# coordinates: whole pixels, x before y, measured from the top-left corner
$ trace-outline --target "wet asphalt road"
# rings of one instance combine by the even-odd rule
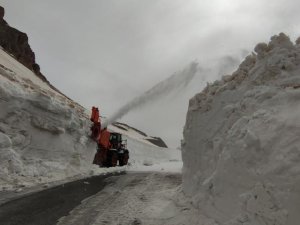
[[[67,215],[75,207],[80,204],[82,200],[101,191],[110,182],[106,178],[113,176],[121,176],[126,173],[116,175],[116,174],[103,175],[75,181],[54,187],[13,200],[0,205],[0,225],[53,225],[57,223],[58,219]]]

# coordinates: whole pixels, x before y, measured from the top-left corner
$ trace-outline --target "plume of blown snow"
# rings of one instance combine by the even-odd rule
[[[160,82],[141,95],[133,99],[129,102],[123,106],[116,112],[111,116],[106,119],[103,124],[103,128],[109,125],[122,117],[132,110],[145,105],[158,99],[172,92],[179,92],[183,90],[192,81],[196,74],[199,69],[198,64],[199,63],[193,62],[188,65],[185,69],[180,72],[176,73],[172,75],[166,79]]]

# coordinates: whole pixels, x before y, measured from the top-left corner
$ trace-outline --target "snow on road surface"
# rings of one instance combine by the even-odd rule
[[[89,120],[88,110],[54,90],[41,80],[31,71],[1,49],[0,50],[0,190],[20,190],[26,187],[56,181],[75,179],[103,173],[126,170],[136,170],[140,167],[144,170],[175,170],[179,171],[181,166],[181,157],[179,151],[165,148],[159,148],[145,139],[152,137],[142,136],[136,131],[132,130],[122,132],[128,140],[128,148],[130,152],[129,166],[120,168],[100,168],[92,164],[97,145],[89,138],[91,122]],[[118,127],[110,126],[109,129],[116,131]]]
[[[270,44],[260,43],[254,48],[256,54],[248,56],[232,76],[225,76],[220,80],[208,85],[203,91],[190,100],[184,133],[183,152],[183,190],[186,195],[190,196],[194,206],[201,212],[213,220],[213,224],[230,225],[298,225],[300,220],[300,109],[300,38],[293,44],[286,35],[282,33],[271,38]]]
[[[185,204],[181,205],[179,201],[175,201],[180,195],[181,175],[172,173],[130,173],[116,178],[111,176],[110,180],[111,184],[101,191],[91,197],[86,199],[77,207],[72,210],[70,214],[60,219],[59,225],[102,225],[106,224],[113,225],[153,225],[182,224],[182,219],[186,224],[188,212],[192,208],[187,208]],[[196,223],[188,223],[191,224],[198,224]],[[184,211],[186,211],[186,217],[185,215]]]
[[[181,174],[176,173],[130,172],[131,173],[111,174],[103,175],[86,178],[35,193],[8,202],[0,206],[0,220],[3,224],[10,225],[17,225],[21,224],[28,225],[52,225],[56,224],[101,225],[107,224],[130,225],[144,224],[147,225],[157,224],[176,225],[212,225],[211,221],[200,215],[186,199],[183,195],[181,189]]]

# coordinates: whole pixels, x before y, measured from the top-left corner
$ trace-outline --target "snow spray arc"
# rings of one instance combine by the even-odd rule
[[[119,119],[125,115],[130,111],[141,106],[145,105],[150,102],[154,101],[159,98],[164,96],[169,93],[173,91],[178,91],[182,90],[192,81],[196,74],[198,70],[198,63],[193,62],[187,66],[184,70],[179,72],[172,75],[166,79],[160,82],[147,91],[142,94],[142,95],[135,98],[123,106],[116,112],[111,116],[106,119],[103,124],[103,128],[107,126]]]

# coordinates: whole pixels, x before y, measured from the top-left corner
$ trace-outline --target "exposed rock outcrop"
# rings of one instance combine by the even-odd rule
[[[4,8],[0,6],[0,46],[8,53],[12,55],[21,63],[29,69],[33,71],[41,80],[45,82],[54,90],[58,92],[68,98],[56,88],[52,85],[50,83],[44,75],[40,72],[40,66],[36,63],[35,58],[35,54],[32,50],[29,44],[27,34],[20,31],[12,27],[4,20],[5,10]]]
[[[35,55],[30,46],[28,42],[28,36],[24,33],[14,28],[10,27],[6,21],[4,20],[4,16],[5,12],[4,8],[0,6],[0,44],[3,48],[6,51],[11,54],[20,62],[35,73],[37,75],[44,80],[46,80],[46,78],[40,73],[40,69],[39,65],[35,62]]]
[[[4,8],[0,6],[0,20],[3,21],[4,16],[5,12]]]
[[[127,131],[132,130],[145,137],[145,141],[146,140],[151,143],[159,147],[166,148],[168,148],[167,144],[159,137],[150,137],[145,133],[135,128],[128,125],[128,124],[117,122],[116,122],[112,124],[112,125],[122,130]]]
[[[153,144],[154,144],[159,147],[165,148],[169,148],[168,147],[164,141],[159,137],[153,137],[150,139],[146,139]]]

